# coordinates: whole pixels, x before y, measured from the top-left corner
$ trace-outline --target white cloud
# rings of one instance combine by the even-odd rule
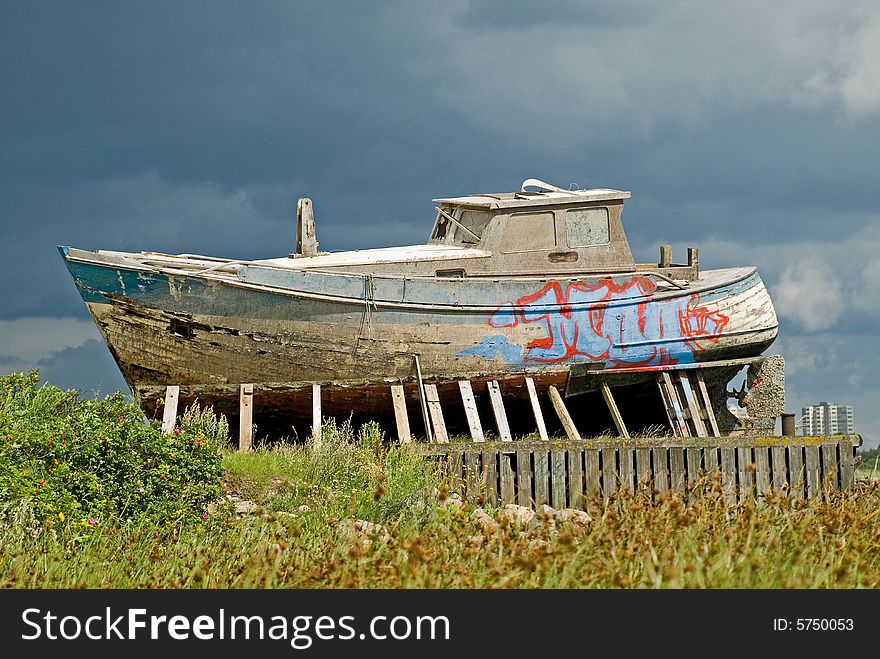
[[[792,1],[757,6],[751,3],[703,4],[687,2],[666,3],[661,10],[630,8],[628,20],[602,21],[592,11],[566,13],[566,18],[541,15],[524,5],[521,19],[467,21],[472,12],[465,3],[449,3],[447,15],[436,16],[423,38],[430,56],[415,61],[410,76],[427,76],[435,83],[435,101],[465,116],[486,131],[500,133],[528,144],[553,149],[591,139],[607,139],[611,131],[625,130],[627,135],[650,139],[659,122],[688,125],[710,121],[720,111],[785,106],[799,110],[829,107],[841,108],[845,115],[864,116],[880,111],[880,7],[866,0],[799,2]],[[498,10],[515,17],[518,7],[506,5]]]
[[[73,317],[23,317],[11,320],[0,320],[0,358],[26,365],[19,370],[27,370],[35,367],[39,361],[65,349],[77,347],[92,339],[101,339],[100,334],[92,321]]]
[[[880,17],[875,6],[873,15],[860,11],[855,15],[860,19],[853,22],[848,29],[842,30],[836,35],[825,66],[808,82],[808,86],[821,96],[837,97],[850,115],[857,117],[874,114],[880,111]]]
[[[797,322],[804,331],[813,332],[834,327],[841,333],[859,331],[870,323],[880,323],[880,218],[875,218],[874,223],[851,233],[843,233],[835,240],[820,242],[812,240],[791,240],[778,244],[736,242],[712,240],[706,241],[700,246],[703,263],[714,254],[724,254],[724,264],[756,265],[769,288],[779,316]],[[845,214],[837,218],[840,228],[850,225]]]
[[[784,268],[774,288],[774,301],[777,312],[781,315],[796,319],[809,331],[825,329],[833,325],[844,307],[843,289],[835,274],[824,261],[817,259],[806,261],[800,261]]]

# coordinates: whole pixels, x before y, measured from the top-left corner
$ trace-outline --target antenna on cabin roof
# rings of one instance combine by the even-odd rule
[[[567,191],[538,179],[530,178],[523,181],[521,188],[521,192],[526,192],[526,187],[536,187],[544,191],[553,192],[567,192]]]

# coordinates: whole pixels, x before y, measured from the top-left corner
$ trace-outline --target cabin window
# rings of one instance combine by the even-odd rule
[[[463,209],[455,213],[454,217],[459,221],[461,225],[480,238],[491,218],[489,212],[482,210]],[[479,241],[472,235],[460,226],[452,224],[453,231],[452,242],[468,244],[475,244]]]
[[[442,242],[446,236],[451,222],[445,217],[439,213],[438,214],[434,229],[431,236],[431,240]]]
[[[566,214],[567,237],[570,248],[609,244],[610,240],[608,208],[602,207],[600,208],[586,208],[569,210]]]
[[[526,252],[552,249],[556,247],[555,232],[555,222],[553,212],[540,212],[538,213],[519,213],[510,215],[507,220],[501,244],[501,253],[507,253]]]

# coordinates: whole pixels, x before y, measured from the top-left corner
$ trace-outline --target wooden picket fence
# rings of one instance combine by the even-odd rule
[[[620,436],[586,440],[582,439],[558,391],[552,385],[547,393],[567,438],[549,438],[533,380],[526,376],[525,383],[535,420],[538,440],[517,440],[512,436],[498,382],[486,383],[498,440],[489,440],[478,413],[470,380],[457,382],[470,433],[470,442],[450,442],[436,385],[423,382],[416,357],[417,389],[426,441],[416,441],[411,432],[403,385],[390,385],[390,401],[394,411],[399,442],[409,444],[439,464],[452,489],[467,497],[494,505],[512,503],[528,506],[550,505],[555,508],[583,508],[588,501],[598,498],[610,499],[621,489],[646,493],[658,498],[668,492],[691,497],[699,486],[714,483],[729,504],[768,495],[771,491],[795,499],[814,499],[831,490],[849,490],[853,487],[855,449],[862,443],[859,434],[815,437],[769,436],[720,436],[700,375],[688,386],[682,373],[660,374],[656,380],[668,412],[672,437],[630,438],[609,387],[603,383],[601,390]],[[251,449],[254,385],[241,384],[239,449]],[[179,387],[170,386],[166,389],[163,428],[170,433],[176,421]],[[312,438],[321,442],[321,385],[312,385]]]
[[[583,508],[586,502],[596,498],[610,499],[621,489],[640,490],[656,498],[668,492],[685,496],[692,495],[703,479],[716,480],[727,503],[735,504],[749,497],[764,497],[772,491],[794,499],[813,499],[831,490],[850,490],[854,484],[854,451],[861,441],[857,434],[817,437],[757,437],[751,436],[694,438],[609,438],[578,442],[566,440],[499,442],[495,443],[415,444],[419,450],[438,461],[452,489],[470,499],[484,501],[490,505],[516,503],[525,506],[538,506],[545,503],[555,508]]]

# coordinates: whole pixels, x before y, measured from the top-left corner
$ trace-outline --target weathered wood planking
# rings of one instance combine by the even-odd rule
[[[239,450],[244,451],[250,451],[253,441],[253,384],[242,384],[240,387],[240,413],[239,436]]]
[[[549,441],[549,437],[546,429],[546,425],[544,419],[533,378],[526,376],[525,381],[534,417],[536,422],[536,426],[540,439],[544,441]]]
[[[701,476],[701,457],[702,452],[700,448],[694,447],[695,448],[687,447],[686,452],[687,482],[688,489],[697,484]]]
[[[584,451],[585,467],[585,485],[586,495],[592,499],[598,497],[600,490],[600,478],[599,451],[595,449],[588,449]]]
[[[627,439],[630,437],[621,415],[611,392],[609,385],[604,380],[600,384],[600,390],[611,415],[619,436]]]
[[[609,498],[616,492],[618,485],[617,479],[616,458],[617,449],[609,448],[603,448],[601,451],[601,467],[602,493],[605,498]]]
[[[516,454],[517,468],[516,472],[517,486],[517,504],[528,507],[532,505],[533,501],[531,483],[532,469],[530,461],[531,455],[530,451],[526,450],[518,450]]]
[[[753,493],[752,490],[754,483],[754,471],[755,467],[752,454],[752,449],[749,447],[742,446],[736,448],[737,458],[737,472],[739,488],[739,500],[744,501],[747,497],[751,497]]]
[[[426,401],[425,388],[422,375],[419,356],[416,353],[413,358],[418,387],[418,394],[425,432],[426,439],[429,443],[433,442],[431,426],[431,422]]]
[[[512,437],[498,382],[493,380],[488,383],[488,389],[492,408],[496,421],[496,426],[502,441],[512,441]]]
[[[493,452],[484,452],[482,455],[482,461],[484,466],[485,482],[487,490],[486,496],[488,504],[493,507],[498,505],[500,488],[499,483],[498,454]]]
[[[501,453],[499,456],[500,501],[504,504],[515,503],[515,489],[514,474],[511,463],[513,455],[509,453]]]
[[[689,495],[689,501],[693,502],[696,498],[694,492],[694,488],[699,481],[701,476],[701,448],[686,448],[686,459],[687,477],[685,485]]]
[[[465,454],[465,470],[466,492],[466,497],[471,498],[479,497],[482,493],[481,470],[481,454],[474,451],[467,451]]]
[[[574,441],[582,441],[575,425],[565,405],[559,392],[552,384],[548,389],[548,394],[566,433],[569,440]]]
[[[448,435],[436,385],[432,384],[425,384],[424,387],[426,404],[428,409],[431,425],[433,430],[434,440],[439,443],[448,443]]]
[[[669,468],[671,484],[671,490],[676,493],[684,493],[685,489],[685,462],[684,449],[679,447],[674,447],[669,449]]]
[[[179,386],[168,386],[165,391],[162,427],[162,434],[171,434],[175,428],[179,398]]]
[[[691,436],[686,420],[683,407],[680,401],[675,387],[667,371],[663,371],[657,374],[659,388],[663,397],[674,433],[682,437],[687,437]]]
[[[534,479],[535,501],[536,506],[550,503],[550,486],[549,451],[537,449],[533,451],[534,467]]]
[[[704,466],[707,475],[710,479],[715,478],[719,470],[719,455],[717,447],[705,447],[702,449]]]
[[[475,442],[482,442],[485,440],[472,388],[470,381],[461,379],[458,383],[472,440]]]
[[[551,506],[558,509],[566,507],[566,458],[565,451],[553,449],[550,454],[551,458]]]
[[[807,445],[804,450],[805,455],[804,462],[804,467],[806,479],[807,494],[807,498],[814,498],[819,493],[820,483],[820,452],[818,446],[811,446]]]
[[[771,471],[770,466],[770,447],[762,446],[753,447],[755,464],[755,480],[756,496],[762,497],[767,494],[770,488]]]
[[[804,496],[806,479],[805,475],[803,457],[803,446],[788,446],[789,481],[790,491],[790,497],[801,500]]]
[[[771,488],[794,498],[817,497],[829,489],[846,489],[852,486],[853,442],[849,437],[833,437],[822,440],[815,439],[726,437],[707,439],[717,445],[710,447],[695,447],[693,438],[635,438],[623,443],[606,438],[570,443],[536,441],[496,442],[448,444],[412,444],[419,450],[437,457],[443,465],[451,486],[470,497],[481,496],[492,506],[499,502],[538,506],[546,502],[554,507],[582,507],[598,495],[610,501],[621,487],[629,488],[650,482],[659,494],[670,491],[679,496],[686,494],[689,502],[695,501],[703,466],[709,464],[708,456],[719,457],[722,492],[725,501],[732,505],[765,496]]]
[[[322,424],[321,401],[321,384],[312,384],[312,438],[317,445],[320,445],[322,438]]]
[[[651,449],[646,447],[638,447],[636,450],[636,483],[639,488],[653,488],[653,475],[651,467]]]
[[[659,494],[663,494],[669,490],[668,454],[668,451],[660,448],[653,448],[652,453],[653,475],[654,487]]]
[[[840,468],[841,490],[852,490],[854,471],[854,456],[852,442],[848,438],[841,440],[838,446],[840,454]]]
[[[582,458],[583,460],[583,451],[578,451],[570,450],[565,452],[567,456],[568,466],[568,482],[569,486],[568,491],[569,506],[573,508],[583,508],[583,499],[584,487]]]
[[[402,443],[410,443],[412,439],[405,399],[404,389],[402,385],[391,385],[392,402],[398,436],[398,440]]]
[[[696,436],[701,437],[709,436],[700,414],[700,406],[698,401],[691,386],[690,381],[686,373],[675,372],[681,386],[695,432]]]
[[[705,402],[705,408],[707,420],[712,436],[717,437],[721,436],[711,401],[703,376],[703,375],[698,369],[695,374],[695,378],[697,383],[697,389]]]
[[[635,473],[633,462],[633,449],[626,447],[621,447],[618,451],[618,462],[619,486],[623,487],[629,490],[633,490],[634,486],[633,484]]]
[[[827,491],[839,489],[839,467],[837,457],[837,446],[830,444],[824,444],[821,446],[822,466],[822,488]]]
[[[680,420],[674,407],[666,386],[666,382],[661,373],[657,373],[656,380],[660,394],[672,432],[674,437],[680,437],[684,436],[681,425]]]
[[[726,502],[730,505],[736,504],[737,481],[736,460],[736,448],[732,447],[721,447],[721,457],[722,491]]]
[[[772,487],[778,493],[786,493],[788,490],[788,470],[786,456],[786,447],[782,446],[773,446],[770,450],[772,478]]]
[[[462,493],[464,481],[462,472],[463,468],[463,453],[460,446],[458,447],[449,454],[448,471],[450,486],[454,492]]]

